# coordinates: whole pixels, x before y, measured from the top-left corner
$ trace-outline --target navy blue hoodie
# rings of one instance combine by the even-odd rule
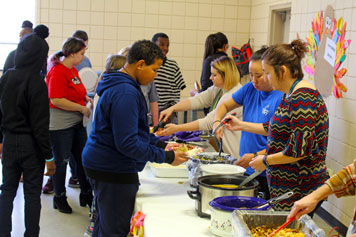
[[[88,176],[94,179],[111,182],[120,183],[124,182],[125,174],[137,174],[137,172],[142,171],[147,161],[161,163],[166,162],[171,163],[174,159],[174,152],[164,152],[165,143],[160,143],[159,139],[149,132],[146,103],[144,96],[140,90],[140,86],[135,80],[125,73],[118,72],[114,73],[104,74],[103,80],[99,82],[97,89],[97,93],[100,97],[95,112],[95,118],[92,131],[88,139],[85,147],[82,153],[83,165]]]

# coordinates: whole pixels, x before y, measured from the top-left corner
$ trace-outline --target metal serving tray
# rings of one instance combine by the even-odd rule
[[[232,215],[232,237],[252,237],[251,229],[260,226],[264,225],[270,228],[277,228],[285,222],[289,212],[269,211],[259,211],[235,210]],[[307,215],[303,215],[300,219],[292,222],[288,227],[289,228],[298,229],[308,237],[326,237],[325,232],[317,226],[313,220]]]

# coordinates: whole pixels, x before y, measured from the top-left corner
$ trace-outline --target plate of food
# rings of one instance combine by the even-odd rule
[[[187,144],[178,144],[177,142],[177,146],[174,146],[167,149],[165,150],[172,150],[176,152],[183,152],[187,153],[189,157],[191,157],[199,154],[205,151],[205,149],[201,147],[197,146],[195,146]]]

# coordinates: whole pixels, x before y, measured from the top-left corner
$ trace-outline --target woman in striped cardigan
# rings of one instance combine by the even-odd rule
[[[340,171],[335,175],[325,182],[325,184],[307,196],[296,202],[295,203],[288,218],[296,217],[297,219],[301,216],[305,214],[309,213],[314,210],[317,204],[321,201],[327,198],[330,194],[335,194],[337,198],[345,196],[355,196],[356,178],[356,158],[352,163]],[[349,229],[347,236],[352,235],[350,236],[356,237],[356,211]]]

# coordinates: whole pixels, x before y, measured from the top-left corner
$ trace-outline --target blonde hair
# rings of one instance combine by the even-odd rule
[[[101,73],[98,79],[97,83],[95,87],[95,94],[96,92],[96,88],[98,84],[98,82],[102,80],[103,79],[103,75],[109,71],[111,69],[119,69],[123,67],[125,65],[126,61],[126,57],[121,55],[114,54],[110,54],[107,58],[106,60],[105,67],[105,71]]]
[[[237,85],[240,81],[240,75],[234,62],[233,59],[227,56],[223,56],[214,60],[211,64],[212,67],[217,70],[219,74],[223,77],[224,81],[224,86],[223,91],[227,91],[231,89]]]
[[[112,54],[107,57],[105,65],[105,72],[107,72],[111,69],[119,69],[123,67],[125,65],[126,61],[126,57],[121,55],[116,54]]]
[[[130,46],[125,47],[121,49],[118,53],[120,55],[127,57],[130,49],[131,48],[131,44]]]

